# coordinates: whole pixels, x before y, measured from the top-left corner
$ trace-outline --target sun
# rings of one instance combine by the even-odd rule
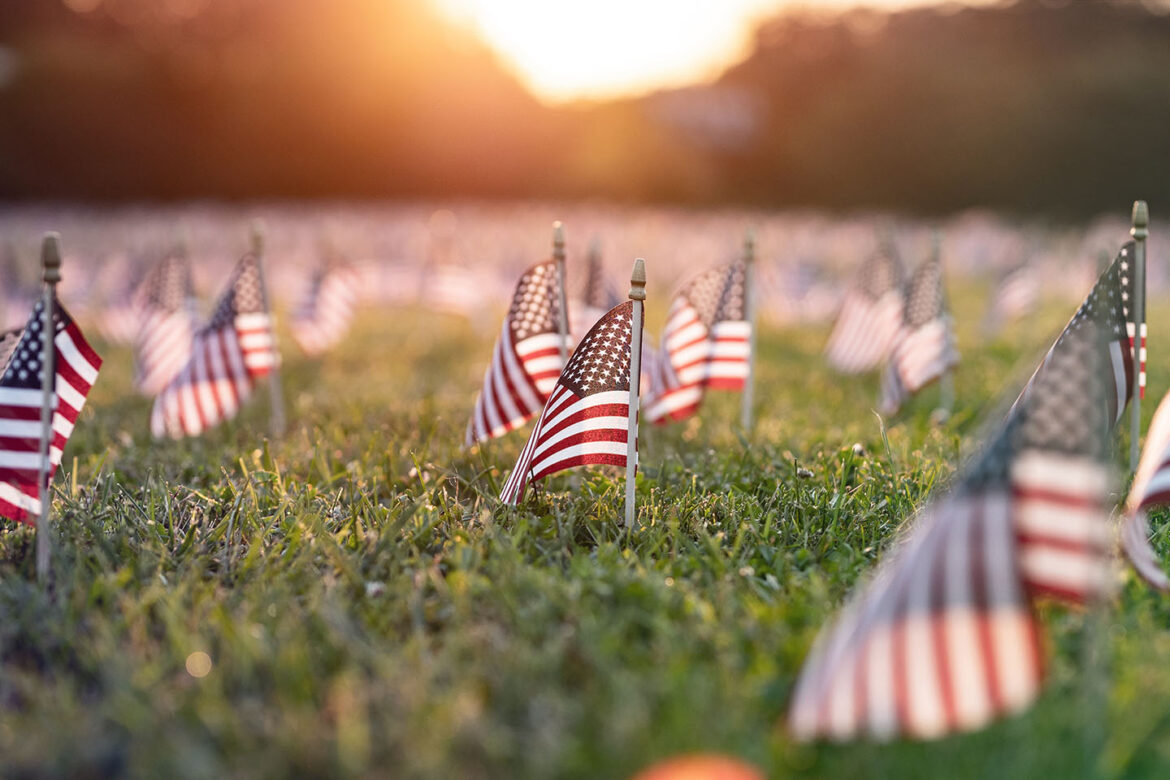
[[[539,99],[552,103],[584,98],[603,99],[633,95],[654,89],[686,85],[711,78],[747,53],[757,21],[781,10],[795,8],[843,11],[859,6],[891,10],[943,0],[431,0],[445,15],[472,28],[490,45]],[[958,0],[967,4],[988,4],[1002,0]]]
[[[777,0],[571,0],[433,0],[448,15],[472,26],[539,98],[552,103],[581,98],[607,98],[635,94],[656,88],[690,83],[710,77],[747,50],[755,17],[779,4]]]

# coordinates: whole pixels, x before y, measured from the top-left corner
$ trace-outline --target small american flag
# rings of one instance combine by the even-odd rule
[[[1170,590],[1170,580],[1163,571],[1151,546],[1149,535],[1148,512],[1151,508],[1170,505],[1170,392],[1162,400],[1149,426],[1145,444],[1126,506],[1126,513],[1122,520],[1120,537],[1122,546],[1140,576],[1152,585],[1162,590]]]
[[[0,336],[0,352],[9,352],[0,379],[0,516],[31,524],[40,513],[41,501],[38,485],[44,457],[41,448],[41,414],[43,399],[43,303],[38,303],[24,328]],[[70,316],[54,297],[55,394],[53,398],[52,435],[49,451],[49,481],[61,461],[63,450],[72,432],[102,363]]]
[[[136,373],[135,382],[137,389],[146,396],[157,395],[188,361],[195,329],[194,294],[190,263],[184,255],[172,255],[165,258],[154,267],[143,281],[136,295],[136,307],[137,331],[134,338],[134,352]]]
[[[1033,599],[1047,594],[1083,602],[1109,589],[1110,529],[1105,503],[1110,480],[1105,460],[1109,447],[1101,343],[1083,331],[1071,334],[1037,382],[1037,391],[1015,410],[981,456],[966,470],[953,493],[927,506],[903,545],[881,566],[876,577],[817,641],[801,672],[789,713],[789,724],[796,738],[932,738],[978,728],[997,716],[1021,710],[1037,696],[1043,672],[1039,627],[1033,613]]]
[[[1064,340],[1070,333],[1085,330],[1091,332],[1109,354],[1103,369],[1110,379],[1106,383],[1106,402],[1110,410],[1110,427],[1119,422],[1132,395],[1133,366],[1132,335],[1134,328],[1130,306],[1135,296],[1135,281],[1131,271],[1131,263],[1134,256],[1134,242],[1128,242],[1123,246],[1115,260],[1100,277],[1022,392],[1016,406],[1033,391],[1033,387]],[[1145,343],[1145,322],[1141,324],[1143,348]],[[1144,385],[1144,367],[1138,384]]]
[[[197,435],[224,420],[234,417],[243,401],[251,394],[257,379],[267,374],[279,361],[271,328],[271,323],[258,260],[255,255],[247,254],[239,261],[209,323],[195,335],[189,360],[155,400],[151,420],[152,433],[157,437],[167,435],[176,438],[186,435]]]
[[[739,261],[705,272],[682,288],[672,301],[658,354],[650,362],[653,366],[645,406],[646,419],[659,423],[682,419],[697,412],[707,388],[742,390],[749,370],[751,325],[745,318],[745,265]]]
[[[567,351],[568,345],[559,333],[559,293],[555,263],[551,260],[536,264],[523,273],[517,285],[480,392],[466,434],[466,446],[503,435],[519,427],[538,413],[552,390],[564,364],[561,355],[562,345]]]
[[[993,293],[985,321],[987,330],[994,330],[1018,319],[1033,309],[1040,297],[1041,291],[1041,279],[1038,270],[1031,266],[1024,264],[1011,269],[1000,278]]]
[[[627,301],[610,310],[587,334],[565,367],[501,493],[501,500],[514,505],[522,499],[527,485],[553,473],[575,466],[590,464],[626,466],[628,445],[631,347],[633,332],[633,302]]]
[[[350,265],[338,263],[327,263],[317,269],[304,296],[294,311],[291,321],[292,335],[304,353],[311,356],[318,355],[339,342],[348,330],[352,321],[360,290],[360,277]]]
[[[879,405],[884,414],[893,414],[915,393],[958,363],[959,358],[952,319],[946,309],[940,259],[936,253],[918,268],[907,287],[902,312],[902,323],[895,337],[882,383],[882,390]]]
[[[615,288],[607,282],[602,265],[599,252],[592,249],[587,256],[585,282],[581,296],[573,300],[569,306],[570,332],[578,342],[604,314],[622,301]]]
[[[876,368],[887,355],[902,322],[904,271],[899,257],[891,245],[883,245],[866,263],[859,274],[856,284],[847,294],[842,304],[840,313],[826,347],[826,357],[831,366],[840,373],[857,374]]]

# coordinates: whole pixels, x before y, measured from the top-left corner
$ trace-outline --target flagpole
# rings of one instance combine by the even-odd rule
[[[756,331],[755,312],[754,268],[755,258],[755,233],[750,227],[745,234],[743,250],[744,278],[744,317],[748,324],[748,352],[746,376],[741,401],[741,427],[745,433],[751,432],[753,420],[753,393]]]
[[[50,458],[52,435],[53,399],[55,392],[55,351],[53,317],[56,284],[60,281],[60,259],[59,236],[55,231],[45,234],[42,245],[43,287],[41,329],[42,337],[42,353],[41,357],[42,385],[41,429],[38,488],[40,511],[37,520],[36,572],[38,580],[43,584],[47,583],[50,573],[51,541],[49,535],[49,526],[51,497],[49,488]]]
[[[935,415],[939,423],[944,422],[949,419],[953,411],[955,392],[953,377],[953,368],[948,366],[939,378],[939,406]],[[951,315],[946,304],[945,287],[945,279],[942,272],[941,247],[941,233],[936,229],[932,236],[932,249],[934,260],[939,266],[939,282],[943,292],[944,305],[947,309],[947,316]]]
[[[1130,471],[1135,472],[1138,464],[1141,429],[1141,401],[1140,382],[1142,358],[1143,335],[1142,331],[1145,320],[1145,296],[1146,240],[1148,236],[1149,213],[1147,203],[1143,200],[1136,200],[1133,205],[1131,235],[1135,239],[1134,276],[1134,300],[1132,306],[1134,325],[1134,331],[1132,355],[1132,394],[1130,460]]]
[[[638,257],[634,263],[630,281],[631,285],[628,296],[632,304],[632,319],[627,448],[625,514],[625,528],[631,531],[635,525],[635,492],[637,461],[638,453],[637,449],[641,352],[646,278],[644,260]]]
[[[276,338],[276,326],[271,297],[265,279],[263,258],[264,246],[264,222],[257,218],[251,224],[251,251],[256,258],[258,272],[264,300],[268,310],[269,326],[272,342],[273,363],[268,374],[270,395],[270,429],[273,439],[282,436],[285,430],[284,404],[280,371],[279,347]]]
[[[559,220],[553,222],[553,258],[555,263],[559,293],[558,328],[561,337],[559,345],[562,368],[567,365],[568,357],[569,330],[568,326],[565,261],[565,240],[563,223]]]

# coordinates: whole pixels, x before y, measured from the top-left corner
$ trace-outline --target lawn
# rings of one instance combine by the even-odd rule
[[[107,362],[55,482],[54,585],[47,592],[34,580],[32,530],[7,524],[0,534],[0,776],[301,777],[627,777],[655,760],[685,751],[733,753],[777,777],[1153,777],[1170,767],[1170,602],[1125,572],[1117,600],[1099,614],[1044,607],[1049,674],[1038,705],[979,733],[928,743],[797,745],[781,725],[795,677],[818,630],[889,547],[914,511],[976,449],[982,428],[1017,390],[1073,307],[1052,305],[991,341],[977,330],[984,295],[955,291],[961,351],[955,414],[939,428],[928,422],[938,393],[932,388],[884,426],[872,411],[878,378],[841,379],[819,360],[823,328],[763,328],[760,338],[755,431],[737,432],[738,395],[713,395],[697,420],[643,431],[636,530],[622,530],[622,476],[596,467],[547,480],[518,509],[503,508],[495,497],[527,435],[517,433],[470,452],[461,450],[462,434],[496,329],[421,310],[365,310],[347,343],[320,361],[305,360],[285,338],[284,384],[290,425],[284,437],[268,439],[266,393],[260,394],[238,420],[198,440],[155,443],[148,436],[149,402],[131,394],[129,352],[97,344]],[[1170,376],[1156,357],[1150,365],[1147,421]],[[1170,336],[1155,304],[1149,344],[1155,357]],[[661,324],[666,301],[650,300],[650,324]]]

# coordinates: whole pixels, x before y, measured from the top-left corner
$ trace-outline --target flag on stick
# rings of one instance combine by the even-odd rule
[[[654,368],[646,398],[646,416],[651,422],[662,423],[686,418],[697,411],[707,389],[743,390],[749,373],[751,324],[746,318],[745,263],[737,261],[708,271],[688,283],[675,296],[669,309],[658,355],[651,361]]]
[[[257,256],[249,253],[239,261],[209,323],[195,335],[189,361],[155,399],[151,419],[152,432],[155,437],[197,435],[225,420],[234,417],[241,405],[251,394],[258,379],[266,375],[279,364],[279,356],[275,349],[268,307]]]
[[[946,308],[940,257],[936,249],[935,253],[916,270],[907,287],[902,312],[902,323],[894,339],[883,380],[879,406],[884,414],[894,414],[913,394],[951,369],[959,361],[952,318]]]
[[[1041,295],[1041,280],[1038,271],[1029,265],[1022,264],[1009,271],[1000,278],[993,293],[988,311],[984,321],[984,330],[991,332],[1022,317],[1034,308]]]
[[[341,340],[350,327],[359,295],[360,280],[355,270],[347,264],[335,263],[325,263],[315,271],[304,296],[296,308],[290,322],[293,336],[304,353],[313,356],[321,354]]]
[[[1133,312],[1130,306],[1137,293],[1133,274],[1134,242],[1127,242],[1121,249],[1113,263],[1105,270],[1063,331],[1015,402],[1016,407],[1034,392],[1034,387],[1069,334],[1086,329],[1102,345],[1108,356],[1103,366],[1106,376],[1105,384],[1110,428],[1118,424],[1132,395],[1134,383],[1132,340],[1128,334],[1133,330]]]
[[[175,254],[166,257],[154,267],[143,281],[135,297],[136,332],[134,336],[135,384],[140,393],[150,396],[158,394],[189,360],[195,328],[194,293],[190,263],[185,255]]]
[[[4,340],[13,347],[0,375],[0,516],[31,525],[41,513],[42,503],[39,481],[44,461],[41,420],[44,390],[42,356],[45,350],[43,302],[37,302],[25,327],[5,334]],[[72,432],[102,363],[66,310],[54,296],[52,300],[54,334],[52,341],[54,392],[51,399],[52,417],[45,488],[60,464],[64,448]]]
[[[855,285],[846,296],[826,347],[826,356],[833,369],[846,374],[859,374],[876,367],[885,359],[902,324],[903,290],[904,270],[892,244],[883,244],[861,269]]]
[[[642,299],[633,298],[613,308],[589,331],[559,377],[534,429],[501,493],[501,499],[508,504],[517,504],[523,497],[527,485],[551,474],[579,465],[600,464],[627,467],[627,489],[632,481],[629,471],[636,468],[638,372],[632,369],[631,356],[640,349]],[[627,523],[631,522],[632,503],[627,497]],[[640,267],[635,266],[635,280]]]
[[[519,427],[540,412],[565,364],[562,354],[568,345],[559,330],[560,295],[555,261],[550,260],[533,265],[523,274],[518,282],[479,395],[466,434],[465,446],[503,435]]]
[[[951,494],[927,505],[906,540],[881,566],[876,577],[818,639],[801,672],[789,711],[789,725],[797,739],[928,738],[979,728],[996,717],[1023,709],[1037,696],[1043,672],[1039,627],[1031,603],[1042,594],[1080,602],[1100,597],[1109,587],[1110,530],[1104,506],[1110,477],[1104,461],[1108,448],[1104,345],[1085,329],[1067,332],[1029,396],[1014,410],[997,436],[963,476]]]

